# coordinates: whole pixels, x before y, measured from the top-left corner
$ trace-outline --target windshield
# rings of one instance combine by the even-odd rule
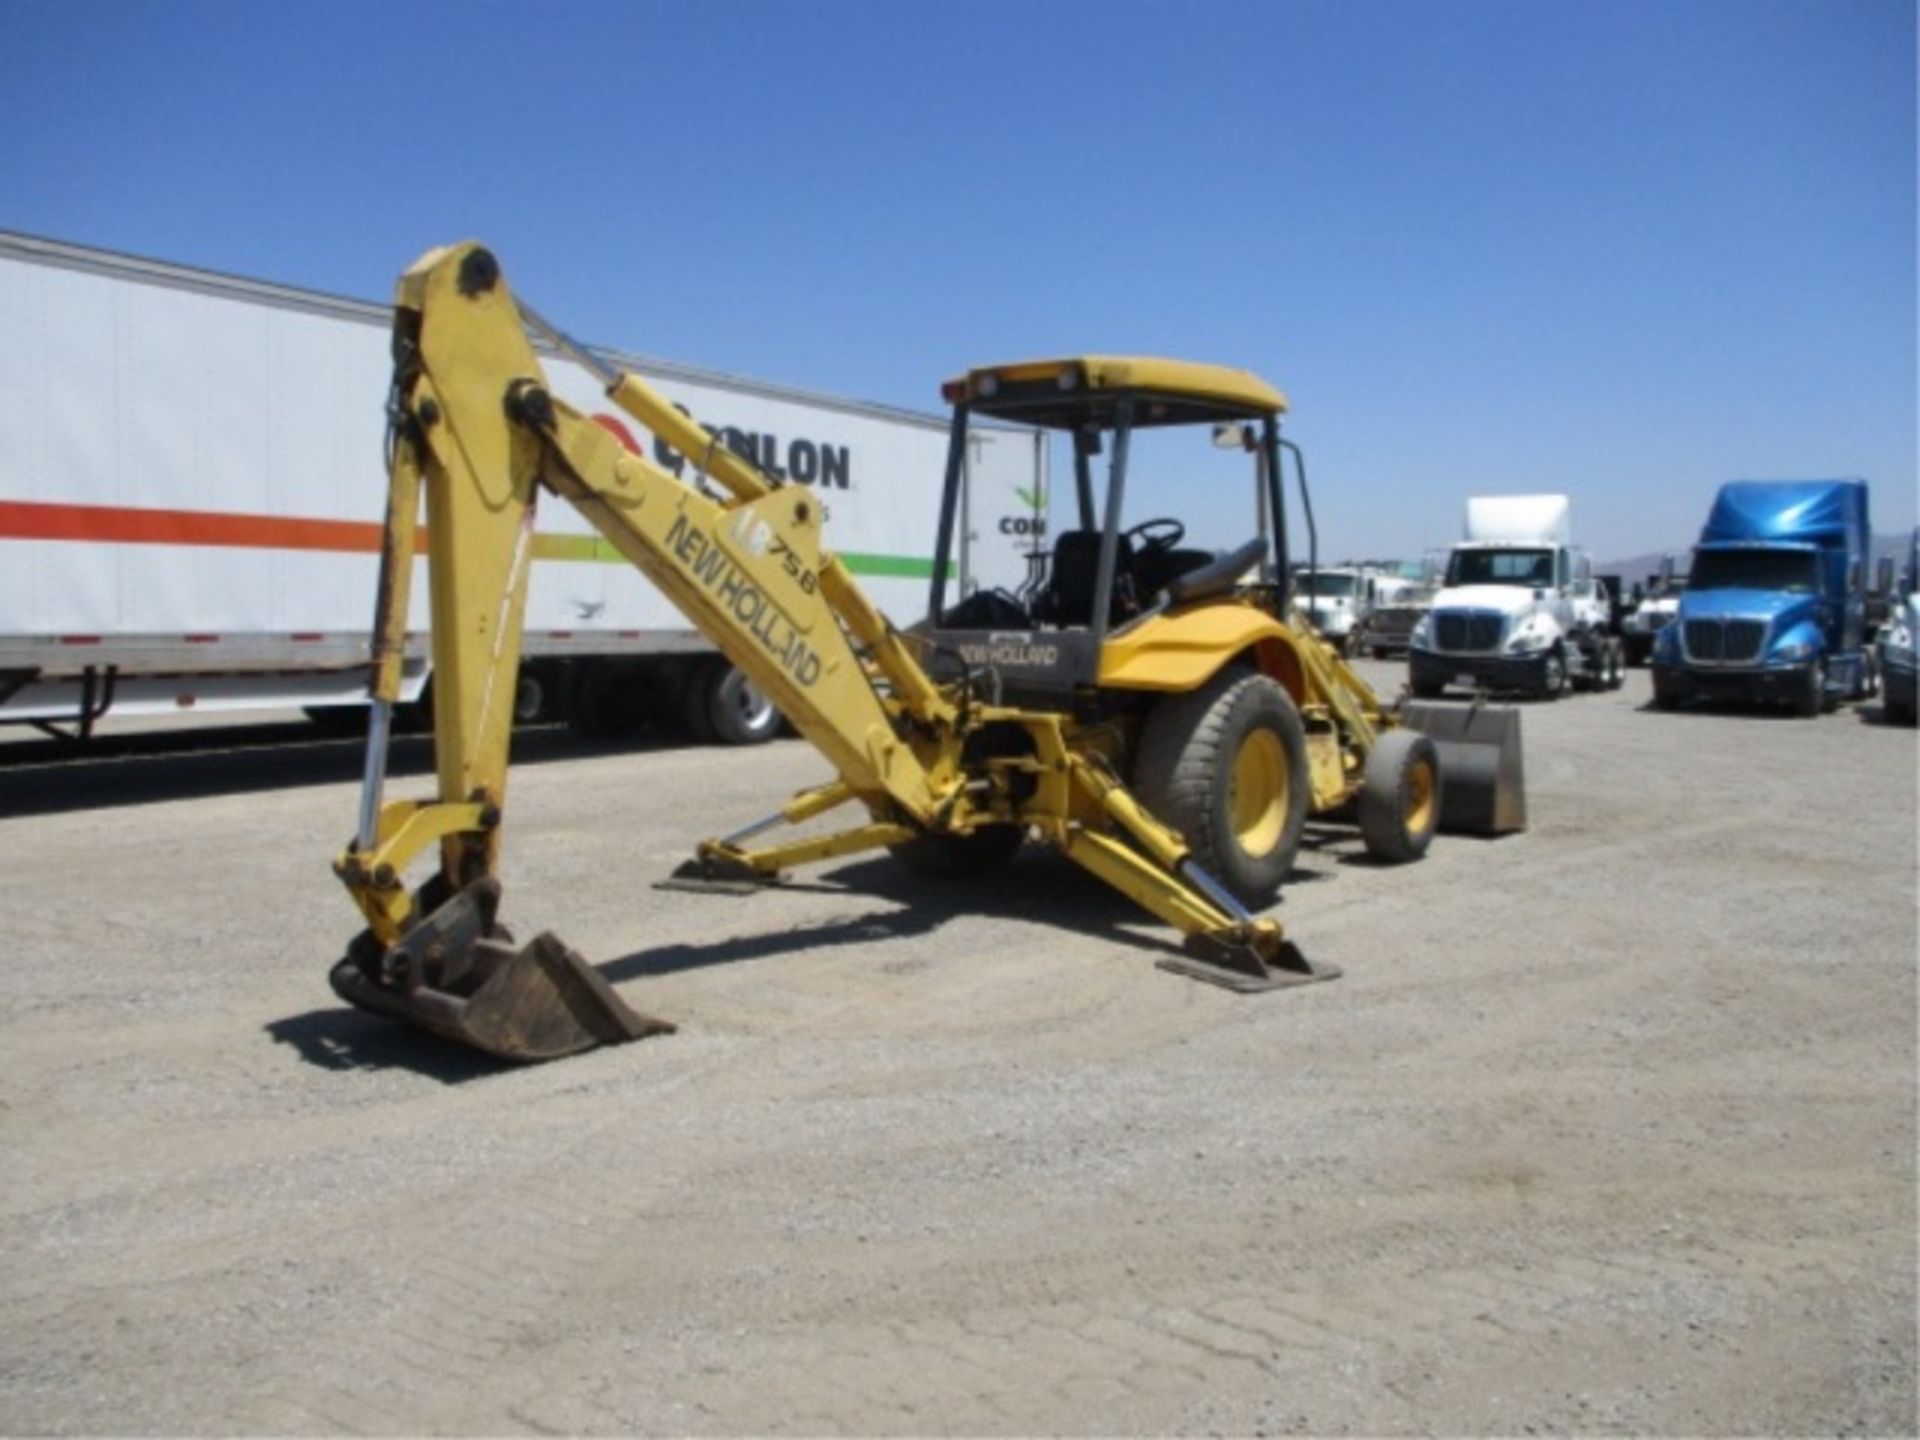
[[[1687,587],[1694,592],[1722,589],[1749,589],[1780,592],[1811,593],[1816,587],[1817,572],[1814,554],[1806,551],[1763,549],[1738,549],[1734,550],[1702,550],[1696,554]]]
[[[1445,583],[1450,587],[1481,585],[1509,585],[1546,588],[1553,586],[1554,556],[1551,549],[1462,549],[1451,553]]]
[[[1298,592],[1303,595],[1312,594],[1324,597],[1348,597],[1354,595],[1357,582],[1356,576],[1342,574],[1316,573],[1310,571],[1300,573],[1297,584]]]

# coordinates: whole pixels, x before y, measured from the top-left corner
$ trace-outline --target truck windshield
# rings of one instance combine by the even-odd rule
[[[1705,550],[1696,553],[1687,586],[1694,591],[1725,589],[1749,589],[1778,592],[1811,593],[1816,587],[1817,576],[1814,554],[1808,551],[1757,549]]]
[[[1509,585],[1550,588],[1554,582],[1553,552],[1548,549],[1465,549],[1452,552],[1445,581],[1448,587],[1480,585]]]
[[[1355,593],[1356,577],[1344,574],[1315,573],[1310,571],[1300,573],[1297,588],[1301,594],[1309,593],[1326,597],[1348,597]]]

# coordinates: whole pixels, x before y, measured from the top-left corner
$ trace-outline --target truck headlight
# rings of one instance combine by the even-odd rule
[[[1778,647],[1774,653],[1774,660],[1787,663],[1796,663],[1806,659],[1814,653],[1815,645],[1808,641],[1793,641]]]
[[[1551,632],[1547,629],[1535,627],[1523,627],[1508,642],[1508,648],[1510,652],[1521,654],[1531,654],[1548,649],[1554,641]]]
[[[1412,646],[1424,649],[1429,648],[1432,625],[1431,616],[1421,616],[1409,632],[1409,642]]]

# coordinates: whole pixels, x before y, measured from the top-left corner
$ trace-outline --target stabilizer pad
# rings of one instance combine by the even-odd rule
[[[1225,941],[1197,935],[1186,938],[1186,955],[1165,957],[1156,962],[1158,968],[1241,993],[1255,993],[1316,983],[1340,977],[1342,971],[1335,965],[1311,961],[1290,942],[1282,941],[1279,955],[1271,961],[1262,958],[1250,944]]]

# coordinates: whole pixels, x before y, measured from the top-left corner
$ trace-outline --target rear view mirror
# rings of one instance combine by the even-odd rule
[[[1215,423],[1212,430],[1212,442],[1215,448],[1244,450],[1250,452],[1256,449],[1256,433],[1253,425],[1236,422]]]
[[[1895,572],[1895,558],[1890,555],[1882,555],[1876,563],[1875,578],[1875,588],[1877,593],[1884,595],[1891,594],[1894,588]]]

